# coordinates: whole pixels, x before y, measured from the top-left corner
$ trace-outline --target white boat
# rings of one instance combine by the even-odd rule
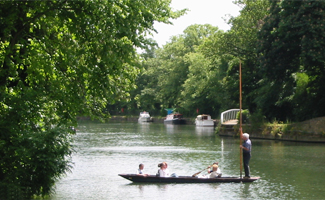
[[[140,112],[139,119],[138,117],[138,122],[152,122],[153,121],[152,116],[151,118],[149,112],[143,111],[145,112]]]
[[[213,119],[211,119],[211,116],[206,114],[201,114],[203,115],[198,115],[195,120],[196,127],[197,126],[209,127],[213,127],[215,124]]]

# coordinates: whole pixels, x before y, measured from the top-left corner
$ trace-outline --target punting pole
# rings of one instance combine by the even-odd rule
[[[239,69],[239,89],[240,93],[239,98],[240,110],[240,129],[239,127],[240,135],[239,133],[240,137],[240,146],[242,143],[242,137],[241,137],[243,133],[242,132],[242,75],[241,66],[241,62],[240,60]],[[242,161],[243,159],[242,150],[243,149],[239,148],[240,150],[240,178],[242,178],[242,167],[243,169],[242,164],[243,166]]]

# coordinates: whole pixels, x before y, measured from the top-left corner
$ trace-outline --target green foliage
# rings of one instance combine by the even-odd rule
[[[230,31],[225,34],[224,38],[221,42],[220,47],[223,53],[228,53],[237,57],[242,60],[248,60],[255,59],[258,55],[256,50],[257,48],[257,35],[262,26],[265,15],[267,15],[269,6],[269,2],[264,0],[239,0],[235,2],[238,6],[242,8],[238,17],[231,17],[228,22],[232,27]]]
[[[202,48],[205,56],[215,64],[221,60],[223,64],[219,66],[220,71],[218,72],[219,76],[217,77],[222,84],[221,90],[223,100],[220,99],[222,110],[239,107],[239,65],[241,62],[242,68],[242,78],[243,100],[243,107],[249,108],[253,112],[256,108],[254,101],[256,95],[257,83],[260,79],[260,75],[258,73],[258,54],[257,49],[258,45],[257,40],[258,33],[261,28],[263,20],[268,11],[267,10],[270,2],[262,0],[246,0],[242,1],[236,1],[236,4],[242,8],[238,17],[231,17],[228,23],[233,27],[227,32],[221,35],[213,35],[206,40]]]
[[[153,58],[147,59],[145,63],[146,69],[143,73],[144,77],[149,77],[151,78],[137,96],[138,104],[148,104],[147,102],[164,107],[178,107],[183,114],[191,116],[195,115],[198,108],[200,113],[210,114],[216,117],[224,110],[231,108],[238,107],[239,84],[238,67],[241,59],[243,70],[243,76],[244,106],[254,110],[256,106],[253,101],[256,95],[255,90],[259,79],[257,63],[258,57],[257,50],[257,34],[261,27],[262,20],[266,14],[269,3],[266,1],[237,1],[238,5],[243,7],[240,17],[232,17],[229,22],[232,26],[231,30],[225,33],[210,25],[192,25],[187,28],[182,35],[173,37],[163,48],[156,50]]]
[[[154,31],[153,24],[156,21],[167,23],[183,14],[185,10],[173,12],[169,6],[171,0],[133,1],[122,0],[104,1],[16,1],[0,1],[0,139],[1,151],[0,174],[1,198],[12,199],[20,198],[25,199],[35,195],[43,196],[49,193],[56,179],[70,169],[69,158],[71,151],[70,141],[71,133],[70,126],[76,125],[76,115],[85,115],[94,118],[102,119],[110,115],[104,109],[108,103],[112,104],[122,99],[127,101],[130,96],[129,91],[136,87],[134,83],[139,71],[139,57],[136,52],[136,48],[143,48],[153,43],[144,37]],[[11,196],[12,191],[17,197]]]
[[[146,69],[142,74],[152,79],[142,85],[141,94],[137,95],[137,104],[154,104],[153,108],[172,107],[177,107],[185,114],[190,116],[195,115],[196,108],[203,112],[211,112],[217,116],[224,110],[239,107],[239,65],[242,65],[242,83],[243,107],[247,109],[253,114],[265,116],[268,121],[275,119],[281,121],[300,121],[324,115],[325,109],[323,105],[325,101],[324,89],[325,83],[324,61],[325,53],[324,33],[325,1],[293,1],[289,0],[277,1],[253,0],[239,0],[234,3],[242,8],[239,16],[229,18],[230,30],[226,32],[219,31],[216,27],[193,25],[184,30],[184,34],[172,38],[163,48],[156,50],[153,57],[145,61]]]
[[[266,122],[266,118],[262,113],[261,111],[257,111],[257,112],[252,113],[249,118],[249,121],[251,125],[252,129],[258,129],[263,126]]]
[[[198,104],[207,102],[203,96],[210,91],[205,91],[204,85],[200,84],[201,80],[199,79],[207,79],[208,73],[212,73],[208,62],[205,65],[206,70],[202,70],[202,65],[201,61],[204,59],[200,53],[196,52],[198,48],[208,36],[218,31],[217,28],[210,25],[192,25],[185,30],[183,35],[173,37],[170,43],[168,43],[161,49],[157,49],[154,56],[148,57],[144,57],[147,59],[143,62],[144,70],[140,76],[145,81],[143,81],[141,93],[136,96],[138,105],[144,105],[148,108],[149,104],[156,109],[160,109],[172,107],[178,108],[183,114],[195,113]],[[193,94],[192,85],[194,83],[201,87],[201,89],[197,88],[198,98]],[[195,60],[200,57],[202,60]],[[200,71],[201,75],[196,74]],[[191,77],[193,77],[193,82],[191,81]]]
[[[270,15],[268,15],[259,36],[261,59],[262,64],[260,73],[263,77],[260,82],[261,89],[259,91],[260,96],[256,101],[258,105],[269,118],[277,118],[281,120],[291,119],[302,120],[314,117],[323,116],[325,112],[322,105],[325,99],[324,92],[324,57],[325,53],[324,48],[324,28],[323,24],[324,20],[325,1],[292,1],[286,0],[284,1],[271,1]],[[305,74],[299,77],[298,74]]]
[[[2,128],[0,130],[2,134],[1,141],[1,170],[0,175],[1,179],[0,184],[0,193],[4,199],[24,199],[36,195],[46,195],[50,193],[55,182],[60,176],[71,169],[70,154],[71,156],[71,143],[70,135],[66,132],[70,129],[54,128],[47,130],[40,130],[38,127],[37,130],[25,130],[21,131],[17,130],[13,131],[9,128],[4,128],[4,124],[0,123]],[[11,142],[6,142],[7,138],[4,135],[11,138]]]
[[[249,118],[250,120],[250,115],[249,110],[245,109],[247,110],[242,110],[241,115],[242,113],[242,123],[246,123],[244,124],[249,123],[250,123],[250,122]],[[239,122],[240,119],[240,112],[238,112],[236,118]]]

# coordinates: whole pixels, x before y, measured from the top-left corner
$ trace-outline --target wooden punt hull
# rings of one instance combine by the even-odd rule
[[[133,182],[142,183],[228,183],[233,182],[237,183],[244,182],[252,182],[258,180],[260,177],[243,178],[237,177],[230,177],[210,178],[201,178],[188,176],[170,177],[158,177],[154,175],[142,176],[143,175],[131,174],[117,174],[120,176],[124,178]]]

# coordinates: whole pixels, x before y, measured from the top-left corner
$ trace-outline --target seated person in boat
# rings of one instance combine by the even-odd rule
[[[157,174],[156,175],[156,176],[163,177],[173,177],[177,178],[179,176],[175,173],[170,174],[168,169],[167,168],[168,166],[166,162],[162,162],[164,163],[157,164],[159,165],[157,166],[161,168],[159,169]]]
[[[168,168],[167,170],[168,164],[165,162],[158,164],[158,168],[159,166],[160,168],[158,171],[157,176],[162,177],[170,177],[170,174]]]
[[[213,163],[213,165],[217,165],[218,167],[216,174],[217,173],[218,173],[218,177],[221,177],[222,175],[218,162],[214,162],[216,163]],[[208,173],[214,172],[213,171],[213,169],[208,169]],[[211,168],[211,166],[207,167],[210,168]]]
[[[209,171],[210,175],[209,178],[214,178],[221,177],[221,173],[222,172],[218,173],[218,169],[219,169],[217,164],[213,164],[212,167],[212,171]]]
[[[144,168],[144,164],[140,163],[142,164],[139,164],[139,166],[138,173],[136,174],[146,176],[149,174],[146,174],[143,172]]]

